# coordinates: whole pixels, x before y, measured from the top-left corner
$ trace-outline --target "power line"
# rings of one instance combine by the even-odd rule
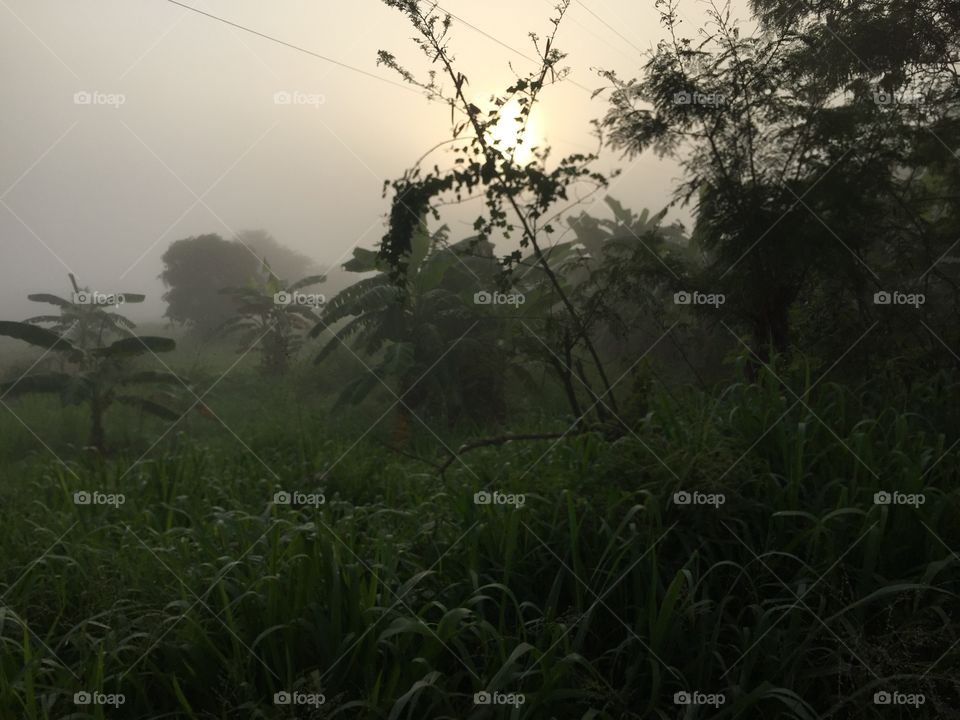
[[[460,23],[489,39],[508,50],[525,59],[530,62],[540,62],[540,61],[528,55],[463,19],[442,7],[437,4],[436,8]],[[593,90],[573,80],[568,79],[567,82],[587,92],[592,94]]]
[[[166,0],[170,3],[225,24],[268,40],[327,62],[402,89],[421,95],[420,91],[416,90],[412,87],[389,79],[307,49],[231,21],[185,4],[176,0]]]
[[[531,62],[539,62],[528,55],[504,42],[492,35],[452,13],[437,4],[436,8],[460,23],[489,39],[508,50]]]
[[[624,35],[621,33],[613,26],[606,21],[599,15],[588,7],[580,0],[576,0],[577,4],[585,10],[607,28],[642,55],[643,55],[643,51]]]
[[[186,4],[177,0],[166,0],[170,3],[195,13],[286,47],[306,54],[329,63],[404,90],[423,96],[421,92],[408,85],[403,84],[340,61],[232,21]],[[441,7],[436,6],[443,12],[470,29],[480,34],[521,57],[531,62],[538,62],[537,60],[504,42],[492,35]],[[593,94],[591,89],[573,80],[568,80],[571,84],[587,92]]]

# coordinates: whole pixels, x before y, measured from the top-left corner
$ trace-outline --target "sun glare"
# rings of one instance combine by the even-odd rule
[[[498,148],[520,165],[524,165],[533,159],[532,148],[540,143],[536,120],[532,117],[528,118],[525,125],[521,118],[521,106],[518,100],[512,99],[502,107],[499,120],[489,131],[490,138]]]

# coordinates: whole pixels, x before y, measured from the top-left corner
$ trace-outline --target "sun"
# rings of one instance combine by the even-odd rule
[[[490,141],[509,158],[518,164],[525,165],[533,159],[533,147],[539,144],[539,136],[536,121],[532,116],[527,118],[525,123],[521,116],[521,105],[515,97],[502,106],[499,119],[488,131]]]

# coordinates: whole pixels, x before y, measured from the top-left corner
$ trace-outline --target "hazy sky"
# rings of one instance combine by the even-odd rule
[[[356,244],[372,247],[383,233],[387,201],[381,197],[383,180],[396,177],[433,144],[449,136],[449,110],[414,93],[277,44],[160,0],[0,0],[0,90],[7,101],[0,131],[0,319],[19,319],[43,310],[23,298],[30,291],[66,292],[68,268],[96,291],[146,291],[153,301],[131,313],[136,319],[161,313],[160,257],[171,241],[209,231],[228,237],[243,229],[264,228],[285,244],[327,263],[342,263]],[[396,82],[389,70],[376,67],[376,51],[387,48],[416,70],[423,67],[405,18],[378,0],[321,1],[183,0],[197,8]],[[592,89],[603,84],[591,68],[611,68],[628,77],[636,75],[646,52],[664,35],[652,0],[586,0],[573,4],[557,39],[577,82]],[[532,55],[528,31],[547,34],[551,0],[444,0],[443,8],[511,47]],[[535,124],[558,155],[593,149],[589,122],[605,113],[605,102],[569,82],[549,89]],[[511,82],[510,63],[523,70],[530,63],[470,27],[454,22],[452,45],[476,95],[482,99]],[[629,163],[607,153],[602,164],[626,170],[611,192],[631,208],[660,208],[667,202],[677,169],[650,156]],[[682,6],[690,36],[703,16],[703,5],[690,1]],[[276,104],[276,93],[296,93],[297,103]],[[470,235],[470,227],[453,222],[453,237]]]

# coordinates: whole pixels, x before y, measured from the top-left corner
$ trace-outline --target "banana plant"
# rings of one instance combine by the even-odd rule
[[[183,417],[181,413],[169,407],[164,401],[177,399],[174,390],[183,386],[185,381],[173,373],[147,370],[134,366],[132,359],[150,353],[169,352],[175,348],[175,341],[169,338],[149,336],[131,336],[103,345],[84,347],[68,338],[66,333],[58,333],[29,322],[0,321],[0,335],[19,340],[59,355],[64,359],[64,370],[49,372],[32,372],[0,385],[0,400],[36,393],[58,395],[65,405],[87,404],[90,412],[89,446],[102,454],[106,453],[104,417],[109,408],[117,404],[132,406],[147,414],[174,421]],[[166,392],[157,392],[147,395],[137,390],[144,387],[165,388]]]
[[[348,341],[352,350],[370,358],[371,366],[344,387],[336,406],[360,402],[374,389],[390,383],[410,408],[428,403],[448,418],[493,409],[502,397],[502,352],[498,343],[503,333],[495,318],[484,318],[475,302],[475,294],[494,286],[499,268],[491,243],[472,237],[450,245],[446,226],[430,234],[423,218],[412,237],[411,247],[402,260],[405,271],[399,283],[387,264],[376,251],[355,247],[352,259],[342,266],[349,272],[371,274],[340,292],[326,305],[310,335],[316,337],[327,332],[331,335],[315,359],[318,364]]]
[[[37,293],[26,296],[31,301],[53,305],[59,309],[59,315],[40,315],[29,318],[23,322],[41,326],[64,337],[80,348],[99,347],[107,337],[125,336],[135,327],[134,323],[122,315],[109,309],[124,304],[143,303],[145,295],[137,293],[98,293],[87,287],[80,287],[71,272],[69,276],[73,291],[69,299],[48,293]]]
[[[260,371],[269,375],[284,375],[289,368],[291,359],[300,348],[306,331],[316,322],[318,310],[324,305],[324,295],[300,293],[302,289],[324,282],[326,275],[309,276],[289,285],[274,274],[264,258],[258,276],[253,277],[245,287],[224,289],[220,292],[231,296],[237,304],[236,315],[221,325],[217,332],[224,335],[241,333],[238,352],[246,352],[255,345],[260,355]]]
[[[550,278],[532,254],[520,257],[517,267],[511,270],[511,282],[525,297],[526,332],[515,340],[520,355],[527,358],[529,366],[550,368],[560,381],[573,417],[581,418],[586,408],[591,408],[601,422],[609,420],[608,406],[615,408],[613,394],[591,386],[599,380],[587,370],[591,364],[585,354],[580,335],[589,334],[592,346],[601,350],[612,363],[623,351],[623,344],[636,326],[636,304],[619,298],[617,284],[622,275],[639,265],[644,269],[690,263],[695,250],[678,224],[664,224],[665,210],[652,215],[648,209],[636,214],[608,195],[604,201],[613,215],[610,219],[594,217],[585,212],[567,218],[569,238],[541,250],[553,272]],[[666,296],[666,283],[657,277],[645,286],[648,291],[659,296]],[[573,322],[557,287],[577,309],[578,322]],[[624,321],[624,315],[630,315],[630,322]]]

